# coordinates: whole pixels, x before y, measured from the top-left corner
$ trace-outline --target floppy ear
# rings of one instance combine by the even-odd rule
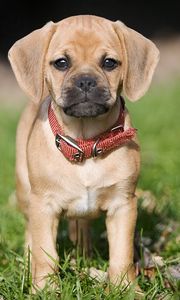
[[[124,55],[124,63],[125,63],[123,83],[123,90],[125,94],[131,101],[135,101],[142,97],[148,89],[152,79],[153,74],[159,60],[159,51],[153,42],[143,36],[137,32],[129,28],[121,22],[119,21],[114,23],[116,33],[117,33],[120,40],[122,44]]]
[[[48,95],[48,91],[45,84],[44,75],[44,61],[47,50],[52,36],[55,31],[55,24],[52,22],[50,22],[40,29],[34,31],[28,35],[21,39],[16,42],[11,48],[8,53],[8,57],[17,80],[20,86],[24,91],[34,102],[38,102]]]

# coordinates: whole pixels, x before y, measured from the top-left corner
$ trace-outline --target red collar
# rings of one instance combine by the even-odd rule
[[[114,126],[110,129],[103,133],[93,138],[84,140],[82,139],[72,139],[71,137],[64,135],[62,128],[58,122],[50,103],[48,111],[48,115],[49,121],[52,131],[55,136],[55,143],[57,147],[63,154],[67,159],[73,162],[81,162],[85,159],[98,156],[110,151],[116,148],[130,140],[135,136],[136,130],[135,128],[130,128],[124,131],[124,122],[125,116],[124,109],[125,111],[124,99],[120,96],[121,105],[120,112],[118,120]]]

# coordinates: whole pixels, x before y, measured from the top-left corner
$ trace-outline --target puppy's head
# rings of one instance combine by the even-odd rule
[[[131,101],[136,100],[143,96],[148,88],[158,61],[159,52],[153,43],[138,33],[127,27],[121,22],[112,22],[106,19],[94,16],[76,16],[61,21],[55,24],[51,22],[47,24],[42,28],[33,32],[24,38],[15,43],[9,52],[9,58],[18,81],[20,85],[31,98],[35,101],[39,101],[49,94],[67,115],[78,117],[95,117],[108,111],[113,106],[122,90]]]
[[[59,23],[51,40],[46,57],[46,79],[50,93],[53,93],[53,97],[57,103],[61,106],[66,114],[77,117],[93,117],[107,112],[116,100],[118,91],[121,89],[122,81],[122,66],[123,56],[121,46],[117,35],[110,21],[105,20],[100,18],[84,16],[80,16],[67,19]]]

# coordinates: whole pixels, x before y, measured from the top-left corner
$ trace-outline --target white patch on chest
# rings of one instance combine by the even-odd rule
[[[99,209],[97,203],[97,196],[98,194],[96,190],[94,190],[87,188],[84,192],[78,199],[74,199],[70,204],[67,209],[67,215],[69,216],[73,216],[73,215],[77,216],[90,215],[98,212]]]

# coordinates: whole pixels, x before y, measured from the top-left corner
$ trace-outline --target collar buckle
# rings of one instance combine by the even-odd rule
[[[119,130],[123,132],[124,130],[124,126],[123,125],[119,125],[114,127],[111,129],[111,133],[112,132],[116,130]]]
[[[92,155],[94,158],[101,154],[102,152],[102,148],[97,148],[97,144],[99,143],[100,139],[99,137],[94,144],[92,148]]]
[[[79,152],[77,152],[73,154],[73,158],[78,162],[81,162],[82,161],[84,157],[84,153],[83,151],[78,145],[74,139],[68,136],[65,136],[60,134],[56,134],[55,141],[57,148],[62,152],[63,152],[61,146],[60,141],[61,143],[61,139],[62,140],[70,146],[77,150]]]

